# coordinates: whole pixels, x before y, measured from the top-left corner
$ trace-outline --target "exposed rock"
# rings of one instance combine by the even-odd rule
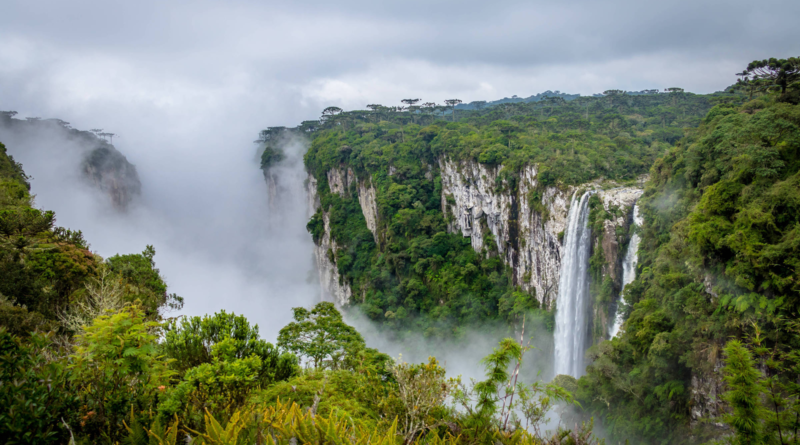
[[[722,369],[724,365],[721,360],[716,360],[712,370],[705,372],[698,370],[693,370],[691,378],[691,420],[694,425],[700,422],[705,422],[711,419],[720,419],[726,410],[726,404],[722,397],[726,390],[722,373]],[[724,424],[720,422],[715,422],[711,424],[720,429],[726,428]]]
[[[456,161],[440,157],[439,164],[442,183],[442,209],[448,222],[448,231],[469,237],[474,249],[487,255],[499,255],[513,270],[513,283],[528,291],[534,291],[540,302],[548,307],[558,294],[561,260],[561,243],[559,236],[565,229],[571,195],[578,189],[599,188],[597,182],[577,187],[539,187],[536,165],[526,166],[520,173],[516,191],[504,180],[497,178],[501,167],[491,167],[472,161]],[[380,231],[376,199],[376,190],[370,178],[358,180],[350,169],[338,168],[327,172],[330,191],[342,195],[352,186],[356,186],[358,198],[367,226],[378,241]],[[332,268],[327,272],[320,271],[320,279],[328,295],[333,295],[342,305],[351,294],[349,286],[339,283],[334,261],[327,251],[336,245],[330,239],[327,219],[325,225],[325,237],[317,250],[318,266]],[[606,272],[612,275],[616,281],[620,281],[619,250],[620,240],[616,240],[616,227],[628,225],[628,219],[621,216],[606,223],[603,249],[610,266]],[[598,192],[606,208],[618,207],[627,212],[641,193],[641,188],[617,188]],[[319,199],[314,192],[309,198],[317,209]],[[317,190],[314,184],[309,180],[309,189]],[[494,239],[488,246],[485,241]]]
[[[336,169],[332,169],[327,172],[327,177],[330,189],[332,193],[336,193],[341,196],[345,196],[345,192],[349,189],[350,185],[355,183],[356,179],[352,169],[348,168],[347,169],[341,168]]]
[[[596,247],[602,248],[606,264],[603,268],[603,275],[612,277],[617,287],[621,286],[622,275],[621,270],[623,257],[620,253],[620,244],[625,240],[617,236],[617,227],[623,227],[626,234],[631,223],[633,206],[643,192],[642,188],[626,187],[620,187],[607,190],[598,191],[597,195],[601,200],[606,211],[620,213],[616,218],[604,221],[604,231],[601,245]]]
[[[110,197],[114,207],[120,210],[125,210],[132,200],[141,193],[141,184],[135,167],[118,151],[111,145],[103,144],[88,153],[82,164],[84,176],[98,189],[104,192]]]
[[[8,148],[9,152],[24,163],[26,157],[50,158],[58,154],[64,169],[71,169],[70,173],[78,173],[94,188],[106,195],[115,209],[123,212],[128,206],[141,192],[141,183],[135,166],[107,140],[92,132],[73,129],[68,123],[58,119],[31,119],[27,120],[15,119],[9,113],[0,114],[0,138]],[[97,132],[109,138],[112,134]],[[36,170],[29,172],[35,176]]]
[[[315,247],[315,255],[317,270],[318,270],[323,300],[333,302],[340,306],[346,305],[350,300],[352,293],[350,286],[343,280],[339,273],[335,260],[335,254],[337,250],[337,244],[331,237],[329,215],[326,211],[322,213],[324,225],[324,233],[318,244]]]
[[[464,237],[470,237],[473,248],[478,251],[495,249],[512,268],[514,283],[526,290],[535,289],[537,298],[547,306],[557,294],[561,257],[561,244],[557,235],[565,229],[569,200],[573,188],[563,191],[553,187],[545,187],[540,203],[546,211],[544,216],[532,207],[533,202],[528,199],[537,186],[537,166],[528,166],[523,169],[516,193],[512,193],[505,181],[497,182],[498,167],[490,167],[471,161],[454,162],[448,159],[440,159],[443,192],[442,203],[444,213],[454,215],[447,228],[452,232],[460,231]],[[487,232],[493,235],[495,246],[484,246],[484,239]]]
[[[377,229],[378,219],[376,194],[376,190],[371,180],[367,181],[363,181],[358,184],[358,200],[368,228],[372,232],[377,244],[378,241],[378,233]]]

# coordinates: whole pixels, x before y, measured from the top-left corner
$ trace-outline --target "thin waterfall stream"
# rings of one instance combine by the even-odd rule
[[[623,264],[623,272],[622,283],[619,301],[616,310],[615,319],[610,332],[610,338],[615,337],[618,333],[624,320],[623,321],[622,305],[624,301],[624,290],[626,286],[635,280],[636,276],[636,267],[638,260],[637,254],[640,241],[640,237],[634,228],[634,232],[631,237]],[[636,229],[642,225],[643,220],[639,213],[638,202],[633,207],[633,222]]]
[[[578,200],[576,191],[571,200],[566,227],[557,301],[555,336],[555,373],[570,375],[577,378],[584,374],[584,353],[586,349],[588,328],[587,323],[590,303],[588,266],[591,248],[591,231],[588,225],[589,209],[588,203],[592,192],[585,192]]]

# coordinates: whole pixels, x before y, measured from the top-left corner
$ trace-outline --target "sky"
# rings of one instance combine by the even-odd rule
[[[676,87],[703,94],[720,90],[736,81],[735,74],[756,58],[800,56],[800,1],[671,1],[423,1],[381,2],[361,0],[276,2],[260,0],[124,1],[3,0],[0,4],[0,110],[17,110],[20,117],[60,118],[80,129],[100,128],[117,134],[113,143],[137,167],[143,183],[142,203],[127,216],[109,216],[89,199],[75,199],[70,178],[53,176],[57,140],[38,147],[23,145],[8,147],[32,175],[38,205],[56,210],[61,225],[83,229],[95,249],[103,255],[141,251],[146,243],[156,245],[156,259],[172,290],[187,298],[185,313],[200,314],[226,308],[248,314],[270,338],[289,317],[291,306],[311,304],[319,296],[313,280],[310,239],[303,229],[305,201],[301,193],[288,194],[279,207],[269,209],[252,142],[266,126],[294,126],[303,120],[316,119],[324,107],[362,108],[369,103],[396,105],[407,96],[440,103],[445,99],[494,100],[515,95],[523,97],[549,90],[589,95],[609,89],[635,90]],[[296,192],[302,181],[299,160],[285,174]],[[304,148],[299,142],[293,149],[297,161]],[[284,215],[283,223],[266,224]]]

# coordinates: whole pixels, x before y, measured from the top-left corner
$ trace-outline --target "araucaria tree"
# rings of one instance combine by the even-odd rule
[[[462,100],[458,99],[449,99],[445,100],[445,102],[452,110],[452,119],[454,122],[455,118],[455,106],[458,104],[462,103]]]

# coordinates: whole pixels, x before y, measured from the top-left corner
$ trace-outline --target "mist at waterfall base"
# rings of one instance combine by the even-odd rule
[[[312,275],[312,239],[306,231],[307,216],[303,183],[305,176],[301,158],[307,146],[301,141],[293,141],[285,146],[287,158],[277,169],[281,179],[282,192],[271,206],[252,140],[259,130],[255,128],[249,133],[214,136],[208,133],[188,140],[160,141],[154,136],[148,141],[152,144],[131,145],[123,143],[119,148],[136,166],[142,183],[142,196],[133,202],[126,213],[115,212],[107,196],[92,188],[79,174],[84,148],[49,131],[18,138],[0,129],[0,139],[29,175],[36,207],[56,211],[57,225],[82,231],[92,250],[105,257],[120,254],[141,252],[149,243],[156,248],[155,260],[171,291],[185,298],[184,310],[166,315],[201,315],[223,310],[245,315],[251,323],[258,323],[262,337],[273,342],[280,328],[291,321],[291,307],[311,305],[319,299],[318,286],[309,280]]]
[[[591,250],[591,232],[588,226],[589,209],[588,202],[592,192],[585,192],[578,200],[576,191],[571,200],[566,226],[559,284],[559,291],[556,304],[555,349],[555,374],[566,374],[577,378],[585,374],[584,356],[587,346],[587,323],[590,300],[588,267]]]

